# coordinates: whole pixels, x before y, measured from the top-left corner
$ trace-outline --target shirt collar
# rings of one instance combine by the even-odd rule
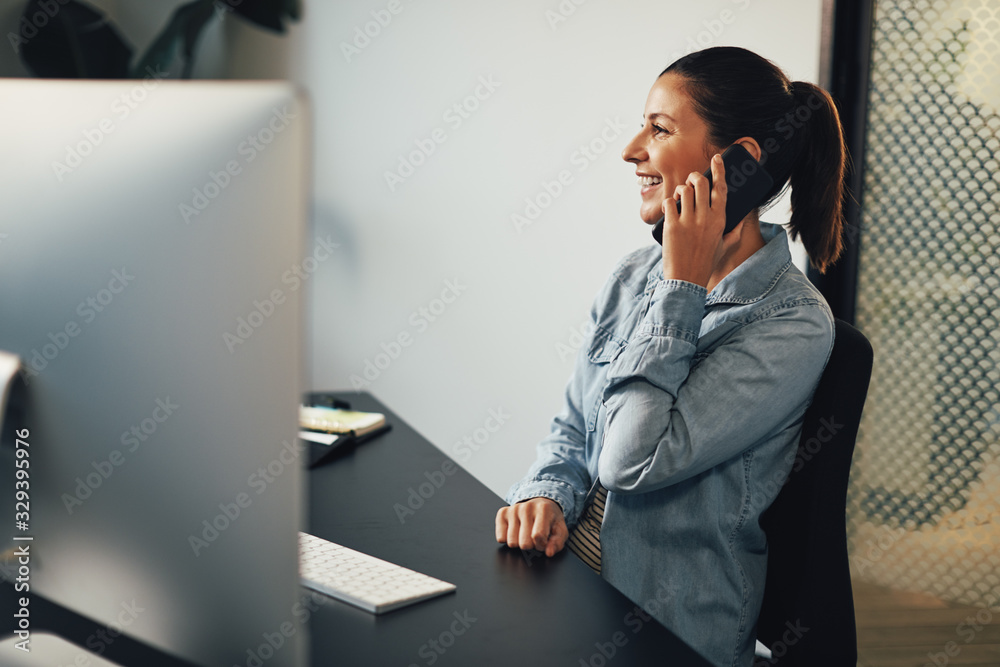
[[[706,297],[706,305],[721,303],[752,303],[762,298],[769,292],[792,263],[786,233],[781,226],[764,222],[760,222],[760,229],[765,245],[728,274]],[[650,275],[650,281],[663,279],[662,261],[657,263]]]

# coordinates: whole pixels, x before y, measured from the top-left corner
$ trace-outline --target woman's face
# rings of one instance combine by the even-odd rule
[[[695,111],[691,99],[685,91],[682,78],[672,72],[659,77],[650,91],[646,102],[641,130],[624,149],[622,155],[625,161],[635,164],[641,193],[640,218],[648,224],[654,224],[662,215],[662,203],[674,194],[676,186],[684,184],[691,172],[701,173],[709,167],[711,156],[719,151],[708,143],[708,127]]]

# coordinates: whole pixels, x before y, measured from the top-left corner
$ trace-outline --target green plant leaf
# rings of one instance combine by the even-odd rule
[[[132,76],[136,78],[147,76],[151,72],[160,72],[169,69],[179,50],[183,59],[182,78],[190,78],[193,65],[193,58],[197,43],[206,25],[215,15],[215,0],[194,0],[179,7],[175,10],[166,26],[155,39],[140,60],[132,69]]]
[[[102,12],[85,3],[74,0],[64,3],[42,3],[37,0],[31,0],[26,3],[16,38],[19,56],[23,64],[34,76],[46,78],[92,78],[101,79],[124,78],[128,75],[128,65],[132,55],[132,48],[122,37]]]
[[[218,0],[220,5],[231,10],[245,19],[261,27],[280,33],[284,33],[286,29],[286,22],[290,20],[299,20],[301,15],[301,0]]]

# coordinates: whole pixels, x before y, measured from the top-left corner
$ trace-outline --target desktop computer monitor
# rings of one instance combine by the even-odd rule
[[[279,82],[68,81],[1,79],[0,172],[0,348],[21,356],[26,387],[25,411],[2,425],[23,432],[28,451],[30,508],[0,541],[30,549],[30,592],[196,665],[302,665],[307,644],[296,607],[299,596],[296,537],[303,520],[303,474],[296,432],[297,408],[303,387],[300,350],[301,281],[294,279],[305,247],[309,168],[307,108],[293,86]],[[3,510],[13,522],[14,500],[8,492]],[[2,488],[13,488],[14,470],[8,464]]]

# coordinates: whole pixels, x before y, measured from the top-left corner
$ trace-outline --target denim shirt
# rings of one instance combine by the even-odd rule
[[[601,533],[602,576],[717,666],[747,666],[752,664],[756,625],[765,581],[767,545],[758,518],[774,499],[792,467],[804,415],[833,346],[833,318],[823,297],[792,263],[783,228],[761,222],[765,245],[729,274],[709,293],[700,285],[663,278],[661,248],[653,245],[628,254],[619,264],[596,299],[591,312],[592,332],[579,353],[565,396],[565,407],[553,420],[550,434],[538,444],[538,457],[525,478],[513,486],[506,497],[511,504],[534,497],[547,497],[559,503],[570,527],[577,521],[597,477],[609,491]]]

